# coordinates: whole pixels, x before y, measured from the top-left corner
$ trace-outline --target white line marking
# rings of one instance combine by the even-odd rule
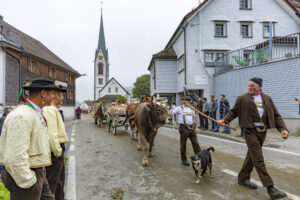
[[[71,142],[74,142],[75,140],[75,138],[73,137],[71,137]]]
[[[288,198],[292,200],[300,200],[300,197],[297,196],[284,191],[287,195]],[[237,177],[238,175],[237,173],[231,170],[225,169],[223,170],[222,171],[230,175]],[[251,179],[251,183],[252,182],[256,184],[261,187],[263,187],[263,185],[261,184],[262,183],[253,179]]]
[[[76,200],[76,183],[75,174],[76,176],[75,167],[75,158],[74,156],[70,156],[68,162],[68,175],[67,190],[66,199],[69,200]]]
[[[76,145],[72,144],[70,146],[70,151],[74,151],[75,150],[75,146]]]
[[[246,146],[246,144],[244,143],[237,142],[233,141],[220,138],[211,136],[203,135],[198,135],[198,137],[204,137],[212,139],[220,140],[221,141],[225,141],[229,143],[232,143],[244,146]],[[268,149],[266,150],[274,151],[278,152],[292,155],[297,156],[299,156],[300,158],[300,154],[299,153],[291,152],[283,150],[276,149],[267,147],[263,147],[263,149]]]

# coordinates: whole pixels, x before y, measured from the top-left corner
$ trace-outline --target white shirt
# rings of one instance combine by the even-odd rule
[[[28,99],[27,99],[30,104],[35,108],[40,115],[42,117],[43,117],[42,113],[42,109],[34,103]]]
[[[176,107],[173,111],[174,114],[176,114],[177,120],[178,123],[180,124],[184,124],[184,119],[183,114],[184,112],[185,116],[186,125],[193,125],[194,123],[195,112],[190,108],[183,105],[182,107],[180,106]],[[183,111],[182,109],[183,107]]]
[[[260,118],[262,118],[262,117],[264,113],[264,109],[261,95],[254,95],[253,98],[254,96],[254,101],[256,105]],[[264,124],[262,123],[254,123],[255,126],[264,126]]]

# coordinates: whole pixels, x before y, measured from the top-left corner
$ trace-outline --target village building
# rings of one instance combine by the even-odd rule
[[[99,100],[107,100],[111,101],[116,100],[118,97],[122,96],[126,97],[128,103],[129,101],[130,103],[131,94],[114,78],[109,79],[109,62],[108,49],[106,48],[106,44],[104,32],[104,26],[103,21],[102,8],[101,10],[100,26],[98,42],[98,46],[95,53],[94,66],[94,101]]]
[[[230,0],[226,1],[218,0],[205,0],[199,2],[198,6],[190,12],[185,15],[165,47],[162,51],[153,55],[150,63],[148,69],[151,75],[151,91],[152,95],[168,97],[169,102],[176,102],[178,105],[185,89],[192,91],[198,96],[203,97],[208,97],[215,92],[214,83],[214,79],[215,69],[213,64],[215,60],[222,57],[227,53],[233,50],[239,49],[266,41],[270,36],[277,37],[300,32],[300,25],[299,10],[287,0]],[[247,51],[242,57],[247,57]]]
[[[118,81],[114,78],[112,78],[99,92],[99,100],[105,100],[112,101],[118,99],[120,96],[124,96],[127,100],[127,102],[130,102],[131,100],[131,95]]]
[[[75,92],[76,86],[75,82],[76,78],[80,77],[80,74],[45,46],[39,41],[33,38],[21,31],[4,21],[3,17],[0,15],[0,115],[4,106],[15,106],[19,104],[18,97],[25,80],[31,80],[38,77],[44,77],[52,80],[66,88],[65,99],[62,106],[65,117],[74,117],[75,101]]]

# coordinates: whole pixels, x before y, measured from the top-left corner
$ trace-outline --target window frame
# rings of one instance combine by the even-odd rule
[[[247,8],[243,7],[242,6],[242,1],[246,1],[244,0],[240,0],[239,3],[239,9],[242,10],[252,10],[252,0],[246,0],[247,2]]]
[[[104,63],[103,62],[99,62],[97,65],[98,69],[98,75],[104,75]],[[100,67],[102,67],[102,73],[100,73],[101,69],[100,71]]]
[[[240,33],[243,38],[253,38],[253,22],[241,21],[240,24]],[[243,26],[248,26],[248,36],[244,36],[243,33]]]
[[[108,88],[108,93],[111,93],[111,87]]]
[[[221,20],[214,20],[214,37],[227,37],[227,22],[229,21]],[[223,35],[217,35],[217,25],[222,25],[223,29]]]
[[[263,38],[269,38],[269,32],[268,33],[268,36],[265,36],[265,29],[264,29],[267,24],[268,28],[268,31],[269,31],[269,24],[271,22],[262,22],[262,28],[263,26],[262,30],[262,34]],[[277,23],[273,22],[272,23],[272,35],[274,38],[275,34],[275,24]]]
[[[185,54],[181,55],[177,60],[177,70],[179,74],[181,72],[184,71],[185,67],[184,68],[185,62]]]
[[[103,85],[103,78],[98,78],[98,85]],[[101,81],[100,82],[100,80],[101,80]]]
[[[56,79],[57,74],[57,70],[53,67],[50,66],[48,72],[48,76],[53,79]],[[52,73],[50,72],[54,72],[54,74]]]
[[[115,93],[118,93],[118,87],[115,87]]]

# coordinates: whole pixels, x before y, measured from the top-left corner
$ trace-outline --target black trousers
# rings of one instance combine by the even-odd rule
[[[64,195],[65,175],[65,168],[64,159],[65,145],[63,144],[61,144],[62,150],[63,148],[62,155],[59,157],[55,157],[53,153],[51,153],[52,163],[52,165],[46,168],[47,179],[49,183],[50,190],[51,190],[55,197],[55,200],[65,200]]]
[[[198,142],[197,136],[194,129],[191,130],[187,128],[183,125],[180,125],[179,129],[180,135],[180,143],[181,159],[182,161],[187,160],[186,153],[186,147],[187,139],[190,139],[193,149],[193,150],[195,154],[199,153],[201,149]]]
[[[205,117],[203,117],[203,128],[208,129],[208,119]],[[204,114],[208,116],[210,114],[208,112],[204,113]]]
[[[255,168],[264,187],[267,187],[273,185],[273,181],[267,171],[264,161],[262,149],[263,144],[266,137],[266,131],[264,132],[259,132],[254,128],[243,128],[243,131],[246,143],[248,147],[248,151],[242,168],[239,173],[238,178],[240,181],[249,180],[250,178],[251,173],[254,167],[256,167]]]
[[[200,128],[204,128],[204,117],[203,116],[199,114],[199,122]]]

